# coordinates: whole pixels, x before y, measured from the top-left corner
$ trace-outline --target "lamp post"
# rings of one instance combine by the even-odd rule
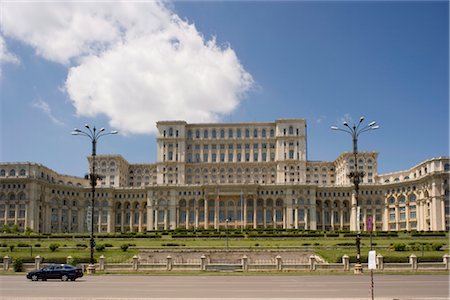
[[[348,176],[353,183],[354,187],[354,196],[355,202],[352,206],[352,208],[355,207],[356,218],[355,230],[357,231],[356,242],[356,251],[357,249],[356,263],[354,269],[354,274],[362,274],[362,268],[360,256],[360,210],[358,201],[359,195],[359,185],[361,181],[365,174],[363,171],[358,171],[358,162],[357,158],[358,152],[358,138],[361,133],[369,131],[378,129],[379,127],[375,121],[371,122],[365,126],[361,126],[363,121],[364,121],[364,117],[360,117],[360,119],[357,125],[353,124],[351,127],[347,122],[343,122],[343,128],[339,128],[336,126],[331,126],[331,129],[334,130],[346,132],[352,136],[353,147],[354,163],[354,170],[349,173]]]
[[[97,182],[100,176],[96,174],[96,165],[95,161],[96,153],[96,145],[99,138],[103,136],[108,135],[117,134],[119,131],[113,131],[105,133],[105,127],[97,130],[95,126],[91,129],[91,127],[86,124],[85,127],[88,131],[83,131],[77,128],[73,130],[72,135],[78,135],[87,137],[91,140],[92,144],[92,167],[90,171],[89,177],[91,186],[91,191],[92,195],[91,200],[91,223],[90,246],[90,261],[89,265],[87,269],[88,273],[95,273],[94,250],[95,245],[94,234],[94,215],[95,193],[95,189]]]

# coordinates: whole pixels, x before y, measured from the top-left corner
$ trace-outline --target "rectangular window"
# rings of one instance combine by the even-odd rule
[[[229,144],[228,147],[228,149],[233,150],[234,147],[233,144]]]
[[[216,162],[216,155],[214,152],[212,155],[212,162]]]
[[[254,153],[253,161],[258,161],[258,153]]]
[[[221,153],[220,156],[220,161],[223,162],[225,161],[225,154]]]
[[[228,133],[228,137],[231,138],[233,138],[233,130],[231,129],[229,129]]]
[[[410,214],[410,219],[416,219],[416,211],[411,211]]]
[[[266,161],[267,160],[267,156],[266,153],[262,153],[262,161]]]
[[[233,155],[234,154],[230,153],[228,155],[228,161],[231,162],[233,161]]]
[[[254,144],[253,145],[253,149],[258,149],[258,144],[256,143]]]
[[[208,150],[209,146],[208,144],[204,144],[203,147],[204,150]]]
[[[289,150],[289,159],[294,159],[294,151],[293,150]]]
[[[242,149],[242,145],[241,144],[237,144],[237,149]]]
[[[237,161],[240,162],[241,162],[241,153],[238,153],[237,156]]]
[[[208,154],[203,154],[203,162],[208,162]]]

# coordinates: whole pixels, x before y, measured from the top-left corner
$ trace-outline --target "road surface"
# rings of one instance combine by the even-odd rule
[[[7,299],[98,299],[102,298],[117,299],[150,298],[154,299],[163,298],[219,299],[230,298],[244,299],[248,298],[259,299],[299,299],[303,298],[328,299],[370,299],[370,275],[314,275],[310,276],[278,275],[269,276],[263,275],[235,276],[231,275],[223,276],[191,276],[119,275],[86,276],[74,282],[62,282],[58,280],[42,282],[33,282],[22,276],[0,275],[0,299]],[[375,275],[375,299],[449,299],[449,277],[445,275]]]

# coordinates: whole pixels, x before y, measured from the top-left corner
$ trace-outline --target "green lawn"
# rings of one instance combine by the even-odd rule
[[[6,254],[14,259],[20,258],[32,261],[37,254],[45,258],[45,262],[56,259],[60,261],[69,255],[80,261],[87,261],[90,255],[89,242],[88,238],[69,237],[65,238],[53,238],[45,237],[29,239],[25,237],[20,239],[10,239],[6,237],[1,240],[0,254],[3,258]],[[338,262],[343,255],[348,254],[353,261],[356,254],[355,243],[355,238],[349,237],[344,237],[270,238],[253,238],[229,238],[228,243],[230,248],[234,249],[238,248],[253,249],[279,248],[310,249],[329,262]],[[226,238],[194,238],[182,239],[164,235],[162,239],[142,238],[96,238],[97,245],[104,244],[109,244],[113,247],[106,247],[103,252],[95,251],[96,258],[103,254],[110,261],[128,261],[142,249],[176,249],[197,248],[206,249],[226,249]],[[373,237],[373,243],[377,252],[385,257],[385,261],[407,261],[408,256],[414,253],[421,261],[432,260],[442,260],[442,256],[449,252],[449,242],[447,237],[426,237],[428,238],[400,236],[396,238],[392,237]],[[361,241],[361,254],[364,260],[370,248],[369,238],[363,237]],[[394,245],[403,243],[406,247],[405,251],[394,251]],[[432,251],[432,244],[443,244],[442,251]],[[50,252],[49,244],[58,244],[59,248],[54,252]],[[119,248],[124,244],[131,244],[130,248],[125,252]],[[29,247],[17,247],[21,244]],[[12,253],[9,247],[14,246]],[[420,244],[425,244],[424,248]]]

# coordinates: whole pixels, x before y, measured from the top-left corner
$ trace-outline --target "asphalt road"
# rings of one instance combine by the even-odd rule
[[[308,298],[333,299],[370,299],[370,275],[331,275],[295,276],[291,275],[257,276],[168,276],[136,275],[128,276],[120,275],[86,276],[74,282],[62,282],[58,280],[42,282],[33,282],[22,276],[6,276],[0,276],[0,299],[61,299],[70,298],[87,299],[104,298],[115,299],[150,298],[154,299],[163,298],[194,298],[221,299],[226,298],[288,299]],[[375,275],[375,299],[449,299],[449,277],[445,275]]]

